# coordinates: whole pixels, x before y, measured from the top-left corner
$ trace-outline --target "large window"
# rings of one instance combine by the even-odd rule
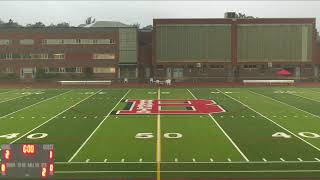
[[[13,68],[10,67],[6,67],[5,69],[5,73],[14,73],[14,72]]]
[[[42,53],[37,54],[39,53],[35,54],[30,54],[32,60],[33,59],[48,59],[48,54]]]
[[[53,59],[65,59],[65,54],[61,53],[59,54],[53,54],[52,58],[53,56]]]
[[[45,69],[45,73],[82,73],[82,68],[80,67],[67,67],[69,68],[62,67],[58,67],[60,68],[56,67],[57,68],[53,67],[53,68],[46,67]]]
[[[46,39],[42,39],[41,42],[41,44],[47,44],[47,40]]]
[[[21,41],[20,39],[20,44],[23,45],[33,45],[34,44],[34,40],[32,39],[22,39]]]
[[[0,54],[0,59],[4,59],[9,60],[7,59],[12,59],[12,53],[9,53],[5,54]]]
[[[6,39],[0,39],[0,45],[7,45],[12,44],[12,40]]]
[[[80,67],[73,67],[69,68],[65,68],[65,72],[70,73],[81,73],[82,72],[82,68]]]
[[[115,59],[115,53],[94,53],[93,55],[93,59]]]
[[[41,42],[42,44],[51,45],[59,45],[63,44],[68,45],[72,45],[81,44],[85,45],[96,44],[102,45],[115,44],[115,41],[112,39],[42,39]]]
[[[93,69],[93,73],[115,73],[115,68],[113,67],[94,67]]]

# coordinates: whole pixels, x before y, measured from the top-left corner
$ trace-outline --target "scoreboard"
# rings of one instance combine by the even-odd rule
[[[52,177],[54,173],[54,149],[53,144],[2,144],[1,147],[1,174],[0,178],[21,178],[26,177],[37,178],[41,177],[42,178]]]

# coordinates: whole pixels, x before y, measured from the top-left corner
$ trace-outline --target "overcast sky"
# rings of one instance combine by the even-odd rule
[[[224,12],[231,11],[241,12],[252,16],[269,18],[278,17],[284,18],[289,17],[308,17],[317,18],[317,26],[320,30],[320,1],[241,1],[236,1],[0,1],[0,19],[7,21],[11,18],[23,25],[40,21],[46,24],[63,22],[64,21],[76,26],[84,22],[87,17],[91,16],[99,20],[107,20],[120,21],[128,24],[139,23],[144,26],[152,23],[152,18],[223,18]]]

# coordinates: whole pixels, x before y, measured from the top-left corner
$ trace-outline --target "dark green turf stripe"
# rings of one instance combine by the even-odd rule
[[[263,117],[234,100],[221,93],[210,93],[215,90],[195,90],[196,94],[203,98],[211,98],[224,108],[228,112],[214,115],[219,123],[244,153],[252,161],[262,161],[262,158],[269,160],[279,161],[280,157],[286,160],[297,160],[299,157],[305,160],[312,160],[320,156],[320,152],[298,139],[294,137],[290,139],[276,138],[272,138],[273,133],[286,131],[272,123]],[[250,101],[258,103],[262,103],[263,107],[268,108],[266,107],[273,108],[267,104],[263,104],[264,101],[251,94],[245,90],[227,89],[222,89],[222,91],[227,92],[233,91],[239,93],[228,94],[231,96],[246,103]],[[272,110],[276,112],[276,109]],[[292,149],[296,149],[293,152]],[[250,106],[255,107],[257,106]]]
[[[33,94],[26,96],[10,101],[4,103],[0,103],[0,122],[2,117],[6,115],[17,111],[21,109],[25,108],[46,100],[53,97],[63,93],[67,91],[65,90],[43,90],[44,93],[42,94]]]
[[[48,134],[47,138],[38,140],[31,140],[26,138],[20,139],[17,143],[21,142],[38,143],[51,143],[55,145],[55,160],[60,161],[67,161],[72,155],[81,145],[97,125],[101,122],[121,96],[124,94],[125,90],[117,91],[111,91],[105,90],[103,94],[98,93],[62,114],[57,117],[53,120],[37,129],[34,133],[39,132],[43,132]]]
[[[299,94],[296,95],[288,93],[275,93],[282,90],[280,89],[263,89],[265,90],[259,89],[253,89],[253,91],[267,96],[295,107],[310,113],[316,115],[320,116],[320,110],[319,112],[320,102],[319,102],[312,100],[302,97],[301,98]]]

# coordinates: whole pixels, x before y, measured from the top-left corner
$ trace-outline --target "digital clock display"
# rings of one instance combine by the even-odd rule
[[[54,172],[54,149],[52,144],[1,144],[1,163],[0,161],[1,168],[1,174],[0,179],[5,178],[3,179],[8,179],[9,177],[16,178],[26,177],[37,178],[42,177],[40,178],[45,178],[53,176]]]
[[[23,144],[22,147],[22,152],[25,154],[34,154],[35,152],[35,145],[33,144]]]

